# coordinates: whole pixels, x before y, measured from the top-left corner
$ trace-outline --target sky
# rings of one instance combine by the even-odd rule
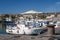
[[[60,0],[0,0],[0,14],[7,14],[11,13],[12,14],[21,13],[31,10],[33,10],[41,12],[60,12]]]

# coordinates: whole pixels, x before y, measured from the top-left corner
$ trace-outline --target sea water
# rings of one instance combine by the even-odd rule
[[[5,30],[0,30],[0,34],[7,34]]]
[[[0,34],[7,34],[6,31],[6,26],[2,24],[2,27],[0,24]]]

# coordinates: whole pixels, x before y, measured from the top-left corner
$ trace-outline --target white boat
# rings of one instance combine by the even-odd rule
[[[23,22],[19,23],[16,25],[15,26],[7,25],[6,32],[12,34],[39,34],[44,30],[46,30],[46,28],[35,27],[33,26],[34,22],[32,21],[25,21],[25,25]]]

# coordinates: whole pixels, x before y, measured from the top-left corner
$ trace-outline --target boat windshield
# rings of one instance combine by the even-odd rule
[[[33,22],[26,22],[25,25],[26,27],[33,26]]]
[[[36,27],[40,27],[40,23],[38,22],[34,22],[33,26]]]
[[[40,25],[40,23],[34,22],[26,22],[25,25],[27,27],[31,26],[35,27],[39,27]]]

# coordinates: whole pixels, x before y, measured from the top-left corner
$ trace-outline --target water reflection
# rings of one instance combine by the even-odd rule
[[[6,34],[6,28],[5,24],[0,24],[0,34]]]

